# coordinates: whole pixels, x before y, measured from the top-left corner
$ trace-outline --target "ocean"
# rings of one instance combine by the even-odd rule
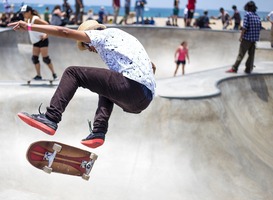
[[[172,14],[172,8],[154,8],[150,7],[152,8],[145,8],[144,16],[147,17],[159,17],[166,18],[171,16]],[[46,7],[49,7],[49,10],[52,10],[54,8],[55,4],[28,4],[36,10],[41,14],[43,14],[45,10]],[[84,12],[87,13],[89,9],[93,9],[94,14],[97,14],[100,9],[101,6],[85,5]],[[211,16],[218,16],[219,14],[219,10],[208,10],[208,15]],[[266,16],[269,14],[266,12],[260,12],[258,11],[257,13],[260,17],[262,20],[266,20]],[[109,16],[113,14],[113,8],[110,6],[104,6],[105,9]],[[198,9],[197,9],[194,17],[196,18],[203,14],[204,10]],[[16,12],[20,10],[21,4],[14,4],[14,12]],[[179,17],[183,17],[184,8],[180,8],[180,10]],[[4,12],[3,4],[1,2],[0,5],[0,13]],[[123,16],[124,14],[124,8],[121,8],[120,11],[119,15]],[[233,14],[233,10],[227,10],[227,12],[231,15]],[[240,12],[243,17],[244,12],[245,11],[240,11]],[[75,10],[73,4],[71,9]],[[135,10],[132,6],[131,11]]]

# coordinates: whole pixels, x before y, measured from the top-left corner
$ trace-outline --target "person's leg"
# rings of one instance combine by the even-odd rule
[[[179,66],[179,64],[177,60],[176,67],[174,72],[174,76],[176,76]]]
[[[253,69],[254,65],[255,51],[256,47],[255,42],[249,42],[248,56],[245,66],[246,66],[245,71],[247,73],[251,73]]]
[[[142,8],[140,9],[141,21],[142,19],[141,23],[144,24],[144,8]]]
[[[233,70],[237,72],[240,64],[244,57],[249,47],[248,41],[244,40],[242,40],[239,48],[239,52],[235,62],[233,66],[232,67]]]
[[[182,75],[186,74],[185,73],[185,64],[182,64]]]
[[[70,101],[73,97],[79,86],[87,89],[100,95],[99,101],[94,123],[94,130],[90,134],[82,143],[88,146],[94,148],[103,144],[104,140],[104,135],[106,134],[108,126],[108,121],[112,111],[114,103],[121,107],[124,111],[132,113],[139,113],[149,105],[152,99],[152,95],[151,91],[141,84],[127,78],[121,74],[107,69],[86,67],[68,67],[65,71],[57,88],[52,98],[45,114],[31,115],[27,113],[19,113],[18,116],[28,124],[43,131],[44,132],[51,135],[55,134],[57,128],[57,124],[61,121],[62,115]],[[98,139],[99,141],[95,140],[93,139]]]
[[[40,64],[39,59],[40,49],[39,47],[33,46],[32,53],[32,61],[35,67],[36,73],[36,77],[33,78],[38,78],[38,77],[42,78],[41,75]]]

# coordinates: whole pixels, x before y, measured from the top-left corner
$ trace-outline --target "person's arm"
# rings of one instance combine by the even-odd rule
[[[51,25],[29,24],[23,21],[19,21],[17,22],[9,23],[8,25],[9,27],[13,26],[13,30],[18,31],[26,31],[30,30],[40,32],[42,32],[52,36],[62,37],[65,38],[72,39],[88,43],[90,42],[90,38],[86,35],[84,31],[79,31],[72,29],[71,29],[64,27]]]
[[[245,35],[246,29],[242,28],[240,37],[239,41],[241,42],[243,38],[244,33]]]
[[[177,60],[177,55],[179,52],[180,48],[177,48],[175,52],[174,57],[175,63]]]

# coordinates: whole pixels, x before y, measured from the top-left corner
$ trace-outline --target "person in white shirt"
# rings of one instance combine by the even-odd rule
[[[105,137],[108,127],[108,121],[112,112],[114,104],[118,105],[125,111],[131,113],[139,113],[148,107],[154,96],[155,92],[155,78],[154,80],[155,67],[141,43],[133,36],[122,30],[115,28],[108,28],[94,20],[89,20],[82,23],[77,30],[69,29],[70,28],[48,25],[32,25],[32,30],[46,33],[50,35],[63,37],[76,40],[79,50],[87,50],[98,53],[109,69],[89,67],[72,66],[67,68],[64,72],[58,88],[52,98],[46,113],[44,114],[39,111],[39,114],[18,113],[18,115],[23,121],[32,126],[39,129],[48,134],[54,135],[57,128],[57,124],[61,121],[62,114],[75,93],[78,87],[86,88],[93,92],[99,94],[99,98],[98,107],[96,112],[92,131],[90,121],[89,124],[91,132],[86,138],[82,140],[82,144],[92,148],[96,148],[104,143]],[[28,30],[31,25],[22,21],[9,24],[15,30]]]
[[[40,80],[42,79],[41,72],[40,68],[41,68],[39,60],[39,56],[41,53],[43,61],[49,68],[52,74],[53,78],[54,79],[58,78],[57,77],[56,73],[55,73],[53,65],[48,53],[48,50],[49,42],[47,34],[35,31],[29,31],[30,40],[33,45],[32,56],[32,61],[35,66],[36,71],[37,75],[32,79],[36,80]],[[31,25],[36,24],[41,24],[46,25],[49,23],[44,20],[40,18],[38,12],[31,7],[27,5],[23,5],[20,11],[23,15],[25,20]]]

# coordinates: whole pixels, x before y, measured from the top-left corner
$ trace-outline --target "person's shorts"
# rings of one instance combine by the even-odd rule
[[[47,37],[45,40],[41,40],[38,42],[32,45],[35,47],[39,47],[40,48],[44,47],[48,47],[49,43],[49,41]]]
[[[175,63],[178,64],[176,65],[183,64],[185,65],[186,63],[185,59],[184,61],[179,60]]]
[[[188,10],[188,14],[187,15],[188,19],[192,19],[194,15],[194,10]]]

